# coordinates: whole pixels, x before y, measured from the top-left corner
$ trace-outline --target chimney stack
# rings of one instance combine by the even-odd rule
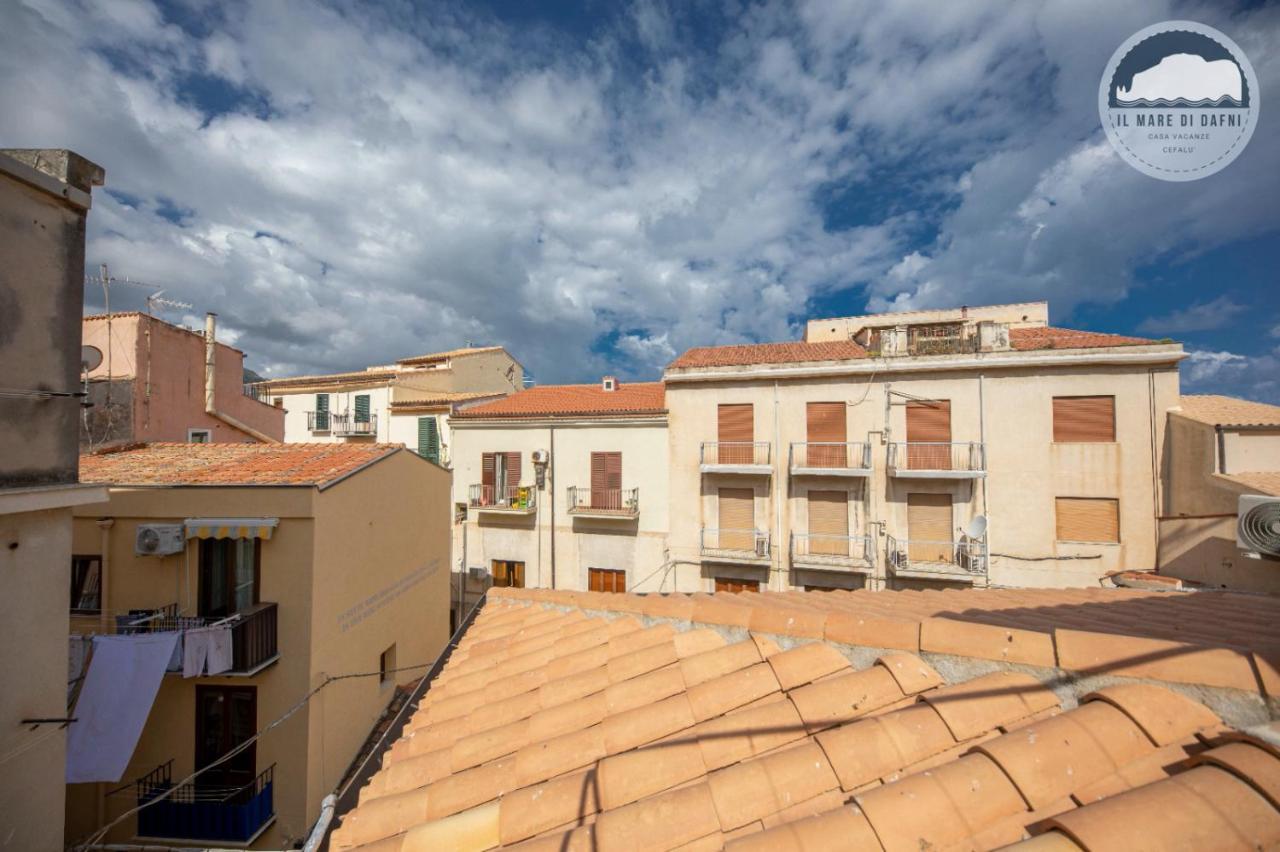
[[[205,329],[205,412],[212,414],[216,413],[215,378],[216,326],[216,313],[210,311],[206,314]]]

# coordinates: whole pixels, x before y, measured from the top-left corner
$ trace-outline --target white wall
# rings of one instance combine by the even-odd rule
[[[285,441],[292,443],[336,443],[350,441],[371,441],[368,437],[337,437],[331,432],[312,432],[307,427],[307,413],[315,410],[317,393],[309,393],[271,394],[271,401],[282,397],[285,411]],[[331,415],[347,413],[354,414],[354,397],[360,394],[370,395],[370,412],[377,415],[377,434],[372,440],[379,442],[391,442],[390,390],[388,386],[345,391],[329,392],[329,410]],[[416,447],[416,433],[413,442]]]

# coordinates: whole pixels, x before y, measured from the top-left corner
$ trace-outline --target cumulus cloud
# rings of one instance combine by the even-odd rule
[[[1248,310],[1245,306],[1234,301],[1231,297],[1224,295],[1207,302],[1198,303],[1182,309],[1178,309],[1164,315],[1145,319],[1137,327],[1138,332],[1148,334],[1177,334],[1220,329],[1226,327]]]

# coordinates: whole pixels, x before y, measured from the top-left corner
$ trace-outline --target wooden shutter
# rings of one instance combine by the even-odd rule
[[[419,455],[435,463],[439,463],[439,437],[437,424],[434,416],[418,417],[418,427],[417,450]]]
[[[748,551],[754,552],[755,547],[754,524],[754,491],[749,488],[720,488],[718,494],[719,548]]]
[[[721,445],[719,449],[718,461],[723,464],[751,464],[754,460],[754,450],[752,444],[754,440],[754,425],[753,404],[718,404],[718,441]]]
[[[507,480],[507,487],[513,487],[521,484],[521,453],[517,452],[505,452]]]
[[[1056,538],[1060,541],[1103,542],[1119,543],[1119,506],[1117,498],[1081,498],[1059,497],[1056,501]]]
[[[952,499],[950,494],[912,493],[908,495],[908,519],[909,559],[916,561],[953,563],[953,530]]]
[[[809,532],[810,536],[809,542],[810,552],[816,554],[849,555],[848,494],[843,491],[808,491]]]
[[[610,593],[625,593],[625,571],[619,570],[589,568],[589,590]]]
[[[908,469],[931,470],[949,470],[951,466],[951,447],[946,445],[951,441],[950,402],[946,400],[908,402],[906,409],[906,421]],[[913,444],[925,444],[922,446],[910,446]]]
[[[355,396],[354,401],[354,412],[355,422],[360,423],[366,423],[370,422],[370,396],[367,394],[360,394]]]
[[[717,577],[715,580],[715,592],[725,593],[759,592],[759,583],[752,581],[745,581],[729,578],[721,578]]]
[[[482,474],[481,505],[491,505],[495,499],[496,471],[496,454],[491,452],[482,454]]]
[[[1055,442],[1115,442],[1115,396],[1083,396],[1079,397],[1053,397],[1053,425]]]
[[[315,429],[323,431],[329,429],[329,394],[317,394],[315,400]]]
[[[621,452],[592,452],[591,457],[591,508],[621,509]]]
[[[806,451],[806,466],[839,468],[847,466],[847,453],[844,445],[847,439],[846,418],[846,405],[842,402],[811,402],[806,404],[807,430],[807,440],[810,445]],[[812,446],[815,444],[836,444],[839,446]]]

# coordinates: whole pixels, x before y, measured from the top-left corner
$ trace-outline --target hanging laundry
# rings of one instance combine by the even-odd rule
[[[199,677],[204,672],[209,649],[211,628],[202,627],[185,630],[183,634],[183,678]]]
[[[228,671],[232,668],[233,663],[232,644],[232,631],[230,626],[208,627],[207,642],[207,674],[213,675]]]

